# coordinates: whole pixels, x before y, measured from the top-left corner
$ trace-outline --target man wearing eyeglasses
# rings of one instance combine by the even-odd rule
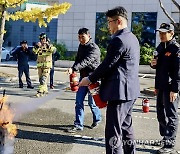
[[[166,23],[162,23],[157,31],[158,32],[159,32],[160,43],[156,49],[157,53],[157,55],[152,59],[151,63],[151,67],[155,69],[156,69],[155,86],[156,91],[157,95],[157,101],[156,105],[157,111],[157,118],[159,123],[159,127],[160,135],[164,138],[162,139],[163,147],[157,151],[157,153],[162,154],[167,153],[171,153],[176,150],[174,150],[175,142],[178,126],[179,121],[178,118],[178,105],[179,101],[180,81],[180,46],[176,41],[174,37],[174,27],[172,24]]]
[[[138,77],[139,59],[140,50],[139,43],[137,39],[130,31],[127,27],[127,23],[128,21],[127,16],[127,12],[124,7],[119,6],[106,12],[109,30],[112,35],[111,38],[112,38],[107,48],[107,54],[104,60],[91,75],[82,79],[79,86],[87,85],[92,82],[96,82],[99,78],[101,81],[100,96],[103,101],[108,101],[106,116],[105,136],[106,140],[106,154],[135,154],[135,148],[134,135],[132,125],[132,111],[133,105],[135,101],[139,95],[139,81]]]

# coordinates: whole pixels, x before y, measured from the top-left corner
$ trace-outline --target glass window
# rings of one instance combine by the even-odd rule
[[[105,14],[106,13],[98,12],[96,14],[96,25],[95,38],[95,42],[96,42],[98,46],[106,48],[107,46],[108,41],[109,39],[109,35],[110,35],[108,31],[107,20]]]
[[[48,25],[46,28],[46,32],[50,32],[50,29]]]
[[[152,46],[155,46],[156,38],[156,32],[155,34],[157,19],[157,12],[133,12],[132,14],[132,18],[131,27],[132,31],[137,37],[141,45],[144,45],[142,44],[146,43]]]
[[[11,47],[11,41],[8,41],[8,47]]]
[[[12,25],[10,25],[8,24],[7,28],[8,32],[12,32]]]
[[[20,31],[23,32],[24,32],[24,26],[22,24],[20,27]]]
[[[157,12],[133,12],[132,15],[131,29],[132,31],[137,37],[141,45],[142,45],[145,43],[147,43],[152,46],[155,46],[156,38],[156,32],[155,34],[157,19]],[[107,20],[104,12],[97,12],[96,15],[96,26],[95,37],[95,41],[98,45],[103,47],[106,48],[108,43],[109,38],[110,40],[110,35],[108,31]]]
[[[36,32],[37,30],[37,26],[35,24],[33,27],[33,32]]]

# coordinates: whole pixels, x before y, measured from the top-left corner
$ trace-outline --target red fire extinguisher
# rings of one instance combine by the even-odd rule
[[[142,101],[142,109],[144,113],[150,112],[149,111],[149,99],[148,98],[144,98]]]
[[[72,72],[74,73],[70,74],[69,79],[70,77],[70,84],[71,90],[75,92],[78,91],[79,86],[78,88],[79,80],[76,72]]]
[[[102,101],[99,95],[100,86],[99,82],[95,82],[97,83],[91,83],[88,87],[88,88],[90,92],[93,97],[94,100],[96,104],[99,108],[103,108],[107,106],[107,102]]]

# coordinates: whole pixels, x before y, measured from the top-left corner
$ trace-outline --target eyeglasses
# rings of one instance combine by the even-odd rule
[[[109,24],[114,21],[117,21],[119,19],[113,19],[115,20],[108,21],[108,25]]]

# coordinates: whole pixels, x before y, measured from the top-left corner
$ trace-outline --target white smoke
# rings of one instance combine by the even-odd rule
[[[45,96],[38,98],[30,98],[30,100],[24,103],[14,104],[12,106],[12,103],[10,107],[14,112],[14,117],[13,121],[15,121],[21,118],[22,115],[25,114],[35,111],[35,110],[39,108],[38,107],[55,98],[62,93],[61,89],[60,91],[51,93],[46,96]],[[0,154],[13,154],[14,152],[14,146],[15,138],[13,137],[9,138],[7,137],[9,136],[5,135],[4,147],[3,147],[2,152],[0,148]]]
[[[17,104],[11,105],[11,107],[14,111],[14,121],[15,121],[21,118],[22,115],[25,114],[32,112],[33,112],[37,109],[42,105],[51,100],[55,98],[62,93],[61,89],[60,91],[51,93],[52,94],[49,94],[46,96],[41,97],[37,98],[30,98],[27,102],[23,103],[19,103],[17,106]]]
[[[2,154],[13,154],[14,152],[14,141],[15,141],[14,137],[8,138],[6,134],[5,139],[5,141],[3,149]]]

